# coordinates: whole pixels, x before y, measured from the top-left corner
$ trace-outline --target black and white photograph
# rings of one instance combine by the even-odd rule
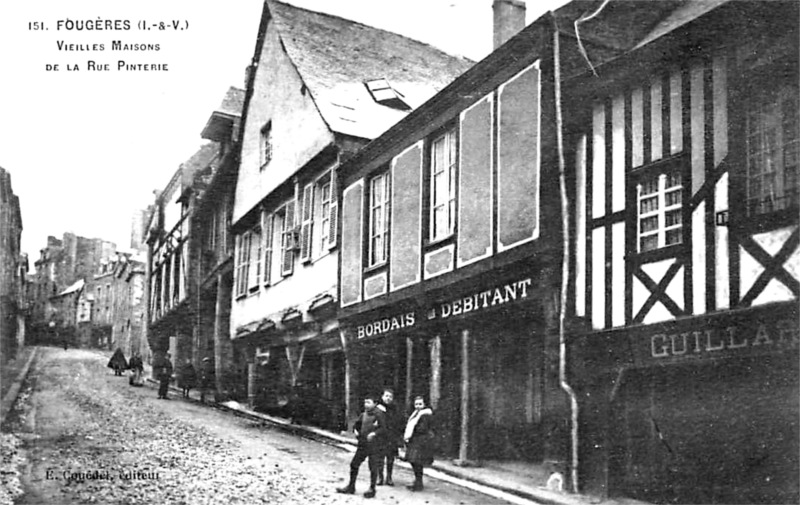
[[[794,0],[261,0],[29,0],[0,6],[0,505],[144,504],[673,505],[800,504],[800,2]]]

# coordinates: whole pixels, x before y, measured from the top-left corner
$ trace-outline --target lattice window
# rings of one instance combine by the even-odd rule
[[[746,207],[748,216],[766,214],[798,205],[798,161],[800,157],[800,138],[798,134],[800,120],[798,116],[798,90],[796,86],[785,85],[777,89],[760,88],[749,104],[746,117],[747,147]]]
[[[674,169],[666,172],[656,171],[643,175],[637,185],[637,206],[638,210],[637,225],[638,249],[640,253],[668,246],[682,243],[682,198],[683,189],[680,172]]]

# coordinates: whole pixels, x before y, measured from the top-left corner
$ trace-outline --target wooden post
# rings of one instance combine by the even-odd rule
[[[461,402],[461,432],[459,450],[459,464],[466,465],[468,460],[469,440],[469,401],[470,391],[469,368],[469,330],[463,329],[461,334],[462,338],[462,361]]]
[[[351,384],[352,378],[352,368],[351,361],[353,357],[351,352],[347,344],[345,331],[340,329],[339,331],[341,344],[344,355],[344,388],[345,410],[345,423],[349,428],[349,423],[352,415],[354,414],[354,410],[352,396],[352,388]]]
[[[255,400],[256,394],[255,388],[256,388],[256,363],[248,363],[248,378],[247,389],[248,405],[250,409],[254,409]]]
[[[406,337],[406,393],[405,404],[407,408],[412,405],[413,371],[413,341],[410,337]]]
[[[432,339],[430,349],[431,357],[430,359],[431,363],[430,400],[430,405],[434,411],[438,409],[441,389],[441,337],[438,335]]]

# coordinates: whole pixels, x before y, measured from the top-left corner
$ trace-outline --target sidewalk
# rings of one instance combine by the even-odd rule
[[[605,499],[596,496],[580,495],[546,489],[546,482],[550,475],[543,465],[523,462],[482,462],[481,466],[469,467],[458,466],[448,460],[434,462],[431,468],[426,468],[425,472],[426,476],[459,485],[490,496],[520,505],[545,504],[554,505],[647,505],[643,502],[625,498]],[[241,416],[259,420],[269,425],[303,437],[313,439],[352,452],[356,450],[356,440],[354,436],[335,433],[314,426],[295,424],[286,419],[257,412],[240,403],[234,401],[215,403],[207,397],[205,404],[209,406]],[[150,366],[145,366],[146,382],[152,387],[157,384],[150,376]],[[173,399],[182,399],[180,390],[174,386],[169,386]],[[200,403],[200,393],[193,389],[188,396],[190,400]],[[395,464],[410,470],[410,465],[404,461],[399,461]],[[401,460],[404,455],[401,448]]]
[[[4,422],[7,414],[11,409],[19,394],[22,384],[26,377],[37,352],[37,347],[26,346],[20,349],[16,358],[5,363],[0,374],[0,425]]]

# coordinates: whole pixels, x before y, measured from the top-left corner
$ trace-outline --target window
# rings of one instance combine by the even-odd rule
[[[248,231],[236,237],[236,285],[235,296],[239,297],[247,294],[249,275],[249,266],[251,247],[251,233]]]
[[[294,224],[295,205],[295,201],[292,200],[279,210],[277,214],[281,215],[282,221],[281,238],[281,275],[286,276],[291,275],[293,271],[294,261],[294,253],[298,247],[298,242],[297,231]]]
[[[256,226],[250,233],[250,248],[249,259],[252,263],[249,268],[248,277],[248,291],[253,292],[258,291],[261,282],[263,265],[262,251],[261,230],[259,226]]]
[[[798,163],[800,149],[797,86],[784,85],[779,87],[757,87],[758,92],[751,96],[746,116],[746,156],[747,160],[746,187],[746,211],[748,216],[752,216],[770,213],[798,205]]]
[[[374,266],[387,261],[388,245],[389,201],[389,182],[388,171],[371,179],[370,184],[370,205],[369,228],[369,259],[368,266]]]
[[[385,77],[365,82],[366,87],[376,102],[386,106],[401,110],[410,110],[411,108],[404,100],[404,96],[395,89],[392,86]]]
[[[680,170],[674,168],[666,171],[651,171],[643,175],[636,186],[638,215],[637,223],[638,251],[644,252],[668,246],[682,243],[682,193],[683,189]]]
[[[271,122],[269,120],[261,130],[261,144],[260,148],[261,160],[261,169],[263,170],[266,165],[272,160],[272,129]]]
[[[448,237],[454,233],[455,213],[456,177],[456,138],[454,129],[436,138],[431,144],[431,206],[430,241],[437,241]]]
[[[331,184],[330,180],[319,182],[319,187],[320,223],[320,252],[324,251],[330,240],[331,212],[331,201],[332,197],[331,190]]]

